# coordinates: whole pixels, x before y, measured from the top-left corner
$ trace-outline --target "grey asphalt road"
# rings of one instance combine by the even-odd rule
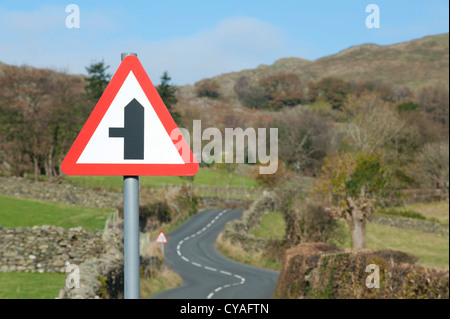
[[[174,269],[182,278],[182,286],[165,291],[153,296],[151,299],[267,299],[272,297],[279,273],[239,263],[229,259],[220,254],[215,247],[216,238],[223,229],[226,223],[241,216],[242,210],[205,210],[194,216],[177,229],[166,236],[169,242],[165,246],[165,263]]]

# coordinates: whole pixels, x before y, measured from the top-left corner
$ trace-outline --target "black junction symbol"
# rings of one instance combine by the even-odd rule
[[[134,98],[124,109],[124,128],[109,128],[109,138],[119,137],[124,138],[124,159],[144,159],[144,107]]]

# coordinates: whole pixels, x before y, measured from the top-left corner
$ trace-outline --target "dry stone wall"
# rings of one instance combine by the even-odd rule
[[[253,235],[253,229],[260,225],[262,217],[270,211],[274,210],[276,205],[276,201],[271,193],[265,192],[263,195],[253,202],[249,208],[243,212],[241,218],[227,223],[222,234],[222,239],[231,242],[232,244],[241,246],[246,252],[259,252],[263,250],[266,244],[266,240],[262,238],[258,238]]]
[[[56,201],[79,206],[105,208],[116,208],[123,200],[123,196],[121,193],[101,192],[86,188],[77,187],[70,185],[65,185],[42,182],[35,182],[24,178],[10,177],[0,177],[0,194],[14,197],[34,199]]]
[[[88,232],[80,227],[76,228],[66,229],[59,227],[43,225],[45,226],[22,227],[14,228],[0,227],[0,271],[5,272],[64,272],[66,263],[79,264],[90,258],[97,257],[104,253],[104,245],[102,239],[102,232]]]
[[[98,256],[89,259],[79,265],[80,283],[80,288],[70,288],[66,286],[61,289],[59,298],[70,299],[110,299],[123,298],[124,276],[123,265],[123,230],[112,228],[101,232],[102,241],[104,246],[104,253]]]
[[[431,221],[422,220],[410,218],[398,217],[394,217],[374,216],[369,217],[369,222],[384,225],[400,228],[419,231],[422,232],[436,234],[443,236],[449,236],[449,227],[444,225],[439,224]]]

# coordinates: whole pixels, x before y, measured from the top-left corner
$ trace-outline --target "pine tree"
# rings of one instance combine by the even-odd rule
[[[85,86],[86,92],[89,98],[96,101],[99,100],[109,82],[111,78],[110,74],[106,73],[106,70],[110,67],[105,65],[103,60],[97,63],[92,63],[85,69],[88,73],[89,77],[87,78],[88,84]]]
[[[176,89],[174,85],[170,83],[171,79],[166,70],[161,77],[161,83],[156,88],[160,96],[170,113],[172,117],[177,124],[180,124],[181,120],[181,114],[173,110],[173,105],[175,105],[178,101],[175,95]]]

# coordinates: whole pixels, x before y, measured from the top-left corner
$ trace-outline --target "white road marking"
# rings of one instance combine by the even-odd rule
[[[185,257],[181,253],[181,247],[184,242],[199,235],[205,231],[210,227],[211,227],[213,223],[225,213],[228,211],[224,210],[208,223],[207,226],[202,229],[194,234],[186,237],[178,243],[177,248],[177,253],[184,261],[188,262],[197,267],[203,267],[199,263],[191,261]],[[239,275],[233,274],[232,273],[207,266],[203,266],[204,268],[208,270],[217,272],[218,271],[224,275],[233,276],[241,281],[236,283],[228,284],[218,287],[212,293],[208,294],[207,299],[211,299],[214,295],[216,293],[223,289],[235,286],[244,284],[245,278]]]

